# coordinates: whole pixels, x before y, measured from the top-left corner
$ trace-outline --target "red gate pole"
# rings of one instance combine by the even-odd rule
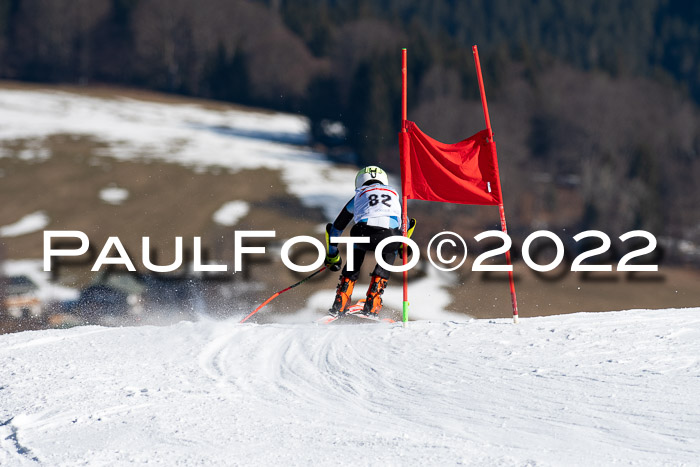
[[[500,202],[499,207],[500,218],[502,231],[507,235],[507,228],[499,173],[496,152],[496,147],[491,126],[486,99],[482,75],[477,47],[475,44],[472,48],[473,52],[477,75],[482,105],[489,141],[493,146],[494,166],[495,164],[497,178],[496,180]],[[511,270],[508,272],[509,278],[514,323],[517,324],[519,319],[517,303],[510,251],[505,252],[507,265],[511,266]]]
[[[407,107],[407,49],[403,47],[402,52],[402,113],[401,132],[406,133]],[[403,309],[402,318],[403,326],[406,327],[408,322],[408,311],[409,307],[407,281],[407,271],[405,267],[407,263],[407,253],[408,245],[404,245],[402,249],[402,257],[404,269],[403,274]],[[405,238],[407,235],[408,218],[407,215],[407,197],[405,193],[402,193],[402,233]],[[406,175],[402,173],[402,176]]]

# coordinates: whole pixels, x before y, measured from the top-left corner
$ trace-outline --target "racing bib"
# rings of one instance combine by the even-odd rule
[[[363,220],[385,217],[395,217],[400,220],[401,214],[401,205],[397,191],[390,186],[379,184],[364,186],[357,189],[354,198],[354,222],[357,223]]]

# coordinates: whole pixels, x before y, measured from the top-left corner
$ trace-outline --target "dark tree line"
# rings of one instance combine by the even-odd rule
[[[502,169],[508,199],[524,199],[528,193],[538,192],[539,204],[521,215],[523,225],[561,208],[560,186],[573,186],[584,204],[584,226],[613,225],[616,232],[634,227],[659,228],[675,235],[700,234],[697,179],[700,175],[700,121],[696,107],[700,97],[700,3],[675,0],[543,0],[528,2],[501,0],[436,1],[403,0],[0,0],[0,78],[45,82],[116,83],[308,114],[317,140],[324,143],[323,120],[342,121],[348,130],[346,142],[364,162],[378,162],[397,168],[396,141],[400,115],[399,48],[409,48],[409,116],[435,137],[449,142],[461,139],[483,128],[470,45],[479,44],[500,152],[510,161]]]

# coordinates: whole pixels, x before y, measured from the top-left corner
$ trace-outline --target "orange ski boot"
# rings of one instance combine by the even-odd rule
[[[338,285],[334,302],[329,312],[330,315],[336,317],[344,313],[350,303],[350,301],[354,287],[355,281],[341,275],[339,284]]]
[[[369,287],[367,292],[366,299],[362,313],[368,316],[377,316],[382,307],[382,300],[381,296],[384,292],[387,285],[387,279],[382,278],[377,275],[372,275]]]

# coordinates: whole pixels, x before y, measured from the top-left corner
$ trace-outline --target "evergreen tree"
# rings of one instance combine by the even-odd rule
[[[204,88],[208,90],[208,96],[212,98],[222,100],[244,104],[250,103],[250,91],[248,74],[245,54],[239,47],[235,50],[233,55],[230,59],[226,53],[225,47],[220,43],[214,56],[210,60],[204,79]]]
[[[395,114],[395,109],[400,108],[400,95],[390,83],[397,80],[387,79],[386,64],[391,62],[390,57],[374,56],[368,60],[360,64],[354,76],[345,123],[350,131],[350,141],[357,152],[361,162],[365,164],[377,163],[379,154],[382,149],[395,143],[399,125],[399,116]]]

